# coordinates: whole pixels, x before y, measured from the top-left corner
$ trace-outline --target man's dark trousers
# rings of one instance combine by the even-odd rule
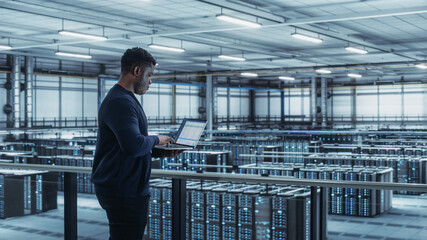
[[[110,236],[110,240],[140,240],[143,238],[145,227],[147,223],[147,217],[149,202],[149,196],[141,196],[137,198],[124,198],[112,196],[107,196],[99,194],[96,194],[101,207],[106,211],[109,222]]]

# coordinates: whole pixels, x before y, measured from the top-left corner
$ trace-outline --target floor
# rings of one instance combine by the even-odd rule
[[[328,218],[328,239],[337,240],[364,239],[427,239],[427,196],[407,196],[395,195],[393,199],[393,208],[387,213],[374,218],[350,217],[331,215]],[[63,195],[59,192],[58,201],[58,209],[49,211],[41,214],[4,219],[0,219],[0,240],[53,240],[64,239],[63,230]],[[108,225],[104,211],[101,209],[94,195],[84,194],[79,194],[78,201],[78,235],[80,240],[103,240],[108,239]]]

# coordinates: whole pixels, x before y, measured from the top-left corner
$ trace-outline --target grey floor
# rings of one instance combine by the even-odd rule
[[[361,239],[427,239],[427,196],[403,196],[395,195],[393,199],[393,208],[387,213],[374,218],[351,217],[332,215],[328,216],[328,239],[338,240]],[[58,209],[49,211],[41,214],[4,219],[0,219],[0,240],[54,240],[63,239],[63,195],[59,193],[58,200]],[[83,194],[79,194],[78,201],[78,233],[79,239],[86,240],[108,239],[108,225],[105,214],[99,205],[94,195]]]

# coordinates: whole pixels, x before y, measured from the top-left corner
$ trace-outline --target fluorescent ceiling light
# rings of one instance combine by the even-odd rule
[[[415,66],[418,68],[423,69],[427,69],[427,64],[416,64]]]
[[[349,77],[358,78],[360,78],[363,76],[359,74],[350,73],[346,75]]]
[[[179,48],[177,48],[165,46],[153,44],[149,44],[148,47],[151,48],[162,50],[175,52],[179,52],[180,53],[185,52],[185,49]]]
[[[259,75],[256,73],[244,72],[240,74],[243,76],[252,77],[256,77]]]
[[[253,22],[245,20],[238,18],[237,18],[222,14],[218,14],[220,15],[215,16],[219,19],[223,21],[226,21],[231,23],[238,24],[246,26],[255,28],[260,27],[261,27],[261,24],[257,23],[258,22]]]
[[[10,50],[13,48],[11,46],[5,45],[0,45],[0,50]]]
[[[325,69],[316,69],[315,71],[318,73],[324,74],[328,74],[333,73],[329,70]]]
[[[230,60],[239,61],[245,61],[246,59],[242,57],[238,57],[223,55],[219,55],[218,57],[222,59]]]
[[[297,33],[294,33],[290,35],[293,37],[301,40],[308,41],[314,43],[322,43],[323,41],[322,39],[309,36]]]
[[[279,79],[284,80],[292,80],[290,81],[295,80],[295,78],[286,76],[280,76]]]
[[[348,47],[344,48],[348,51],[361,54],[367,54],[368,52],[367,50],[358,48],[350,47]]]
[[[79,58],[90,59],[93,57],[89,55],[77,54],[72,53],[60,52],[55,52],[55,55],[69,57]]]
[[[103,36],[101,36],[86,34],[81,33],[66,31],[59,31],[58,33],[62,35],[67,36],[79,38],[83,38],[88,39],[99,41],[103,41],[107,40],[107,38]]]

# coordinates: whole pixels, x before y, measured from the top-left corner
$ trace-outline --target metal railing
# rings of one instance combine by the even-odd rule
[[[240,175],[241,174],[219,173],[202,173],[178,171],[162,170],[153,169],[151,172],[151,177],[156,178],[172,178],[172,233],[173,239],[185,239],[186,226],[185,225],[186,208],[185,204],[186,200],[186,180],[191,179],[207,181],[207,180],[225,182],[269,184],[304,186],[311,186],[311,195],[312,201],[316,200],[327,201],[327,188],[333,187],[352,188],[358,188],[378,190],[412,191],[417,192],[427,192],[427,184],[392,183],[384,182],[359,182],[343,181],[325,180],[299,179],[287,177],[275,176]],[[90,174],[93,168],[85,167],[59,166],[30,164],[0,163],[0,168],[29,169],[56,172],[64,172],[64,239],[77,240],[77,173],[83,173]],[[313,229],[313,239],[326,239],[326,234]],[[319,186],[320,188],[320,200],[316,194]],[[321,209],[323,214],[326,214],[325,209]],[[324,219],[322,224],[326,224],[326,219]]]
[[[257,115],[252,118],[249,116],[215,116],[213,120],[215,124],[242,123],[289,123],[302,123],[307,124],[312,122],[311,117],[303,115],[287,115],[283,116],[277,115],[273,116],[263,115]],[[398,115],[394,116],[358,116],[354,118],[351,116],[336,116],[328,117],[328,122],[333,123],[374,123],[378,124],[387,123],[397,123],[401,124],[410,123],[427,123],[427,116],[420,115],[412,116],[402,116]],[[32,120],[31,124],[33,128],[62,128],[85,127],[97,127],[97,118],[94,117],[90,118],[67,117],[62,119],[56,118],[37,118]],[[158,116],[154,117],[147,117],[149,124],[156,125],[170,125],[179,124],[185,118],[198,118],[195,117],[178,116],[180,117],[165,116],[161,117]],[[0,125],[7,125],[7,120],[5,119],[0,119]],[[19,126],[24,127],[24,121],[21,121]]]

